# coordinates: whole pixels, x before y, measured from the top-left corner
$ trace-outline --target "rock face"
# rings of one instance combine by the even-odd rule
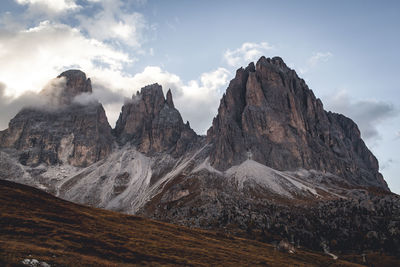
[[[72,102],[75,97],[82,93],[92,93],[91,82],[82,71],[72,70],[61,74],[57,79],[64,78],[57,84],[61,84],[61,88],[54,88],[57,94],[48,94],[45,90],[42,94],[49,97],[49,107],[37,108],[24,108],[11,120],[8,129],[0,133],[0,147],[16,149],[19,154],[19,161],[24,165],[36,165],[43,163],[50,165],[68,163],[74,166],[86,166],[106,157],[111,151],[113,144],[113,138],[111,134],[111,128],[108,123],[105,112],[101,104],[97,102],[93,102],[83,105]]]
[[[85,73],[79,70],[67,70],[59,75],[53,82],[53,86],[48,86],[42,90],[41,94],[48,98],[51,104],[60,106],[63,105],[68,105],[72,103],[75,97],[83,93],[92,93],[91,81],[89,77],[87,80]]]
[[[270,58],[261,57],[255,66],[252,62],[247,68],[237,70],[236,76],[230,83],[226,93],[221,100],[217,115],[207,134],[208,141],[213,144],[213,149],[210,155],[210,164],[220,170],[225,170],[231,166],[239,164],[249,158],[278,170],[311,169],[329,172],[342,177],[356,185],[379,187],[388,190],[387,185],[378,171],[378,163],[376,159],[363,142],[356,124],[345,116],[325,111],[321,102],[298,76],[295,71],[288,68],[280,57]]]
[[[142,88],[140,92],[133,96],[131,100],[122,107],[122,111],[116,124],[115,133],[120,144],[130,143],[136,145],[139,151],[148,154],[152,154],[162,152],[167,152],[177,156],[182,155],[191,144],[197,139],[197,135],[190,127],[189,123],[184,124],[181,116],[179,112],[174,106],[171,91],[167,91],[167,97],[165,100],[161,85],[154,84]]]

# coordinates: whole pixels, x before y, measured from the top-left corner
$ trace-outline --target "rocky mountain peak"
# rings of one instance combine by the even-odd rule
[[[271,67],[280,68],[280,70],[290,71],[290,70],[285,63],[281,57],[265,58],[267,57],[263,56],[257,61],[256,65],[257,69],[260,69],[261,66],[267,66],[271,68]]]
[[[166,101],[169,107],[174,108],[175,108],[172,97],[172,94],[170,88],[167,92],[166,97]]]
[[[57,78],[52,80],[40,93],[47,98],[49,106],[32,108],[24,108],[10,121],[9,128],[0,133],[0,147],[15,149],[19,155],[19,161],[24,165],[37,165],[44,163],[50,165],[67,163],[76,166],[86,166],[106,157],[110,153],[114,142],[105,112],[101,104],[95,102],[89,105],[84,105],[73,103],[74,98],[83,93],[92,93],[91,80],[86,78],[86,74],[79,70],[69,70],[60,74]]]
[[[73,70],[68,70],[60,74],[57,78],[65,77],[66,81],[66,83],[65,92],[73,97],[82,93],[92,93],[92,89],[91,82],[90,78],[87,78],[85,73],[80,70],[76,70],[72,69]]]
[[[212,126],[207,133],[207,139],[213,146],[213,151],[210,155],[210,162],[216,169],[225,170],[232,166],[237,165],[250,158],[263,164],[278,170],[313,169],[331,173],[345,178],[352,183],[358,185],[380,187],[389,190],[378,170],[376,159],[365,145],[360,136],[357,125],[351,120],[342,115],[335,114],[324,111],[322,102],[316,98],[305,82],[278,57],[270,58],[261,57],[256,64],[250,63],[248,67],[238,69],[235,77],[230,83],[220,103],[217,116],[214,118]]]
[[[187,146],[195,140],[197,136],[188,124],[184,124],[179,111],[174,107],[171,90],[167,91],[167,98],[165,98],[161,86],[157,84],[153,84],[144,87],[137,94],[132,97],[132,101],[125,103],[121,112],[114,131],[120,144],[131,143],[137,146],[138,150],[147,154],[151,154],[161,152],[166,152],[178,155],[184,153]]]
[[[145,98],[150,98],[154,99],[154,102],[157,103],[162,99],[165,100],[162,88],[162,86],[157,83],[153,83],[155,84],[148,85],[142,88],[141,89],[139,93],[139,95],[140,95]]]
[[[50,105],[57,106],[62,106],[71,104],[76,96],[85,93],[92,93],[92,89],[91,82],[90,78],[87,78],[85,73],[79,70],[67,70],[59,75],[48,84],[41,92],[47,99]]]

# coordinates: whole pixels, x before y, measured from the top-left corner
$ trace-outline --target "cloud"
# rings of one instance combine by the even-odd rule
[[[396,139],[400,139],[400,132],[399,130],[396,134]]]
[[[2,84],[0,114],[0,126],[4,128],[12,117],[24,106],[34,103],[38,92],[53,78],[69,68],[82,69],[92,81],[93,95],[82,95],[75,100],[84,103],[98,99],[104,106],[111,125],[116,121],[125,98],[129,98],[143,86],[156,82],[162,84],[165,91],[171,88],[177,108],[181,111],[183,118],[190,121],[197,132],[204,133],[211,124],[212,118],[217,110],[222,91],[227,85],[229,74],[228,70],[220,68],[202,74],[196,79],[184,81],[177,75],[169,72],[157,66],[147,66],[139,73],[132,75],[126,72],[127,67],[132,65],[137,60],[131,53],[143,53],[141,46],[144,39],[143,32],[153,29],[139,12],[131,12],[133,5],[143,5],[145,1],[126,2],[105,0],[72,1],[19,0],[19,4],[28,6],[16,20],[14,14],[6,14],[0,17],[0,61],[8,64],[0,64],[0,80]],[[270,47],[267,43],[254,44],[247,43],[242,46],[246,61],[262,50]],[[34,9],[46,9],[43,17],[33,14]],[[68,25],[60,21],[75,21],[74,26]],[[130,47],[130,54],[124,52],[126,45]],[[48,20],[39,21],[40,17]],[[155,52],[148,49],[150,54]]]
[[[199,134],[205,134],[207,130],[211,125],[213,117],[216,115],[220,99],[228,84],[230,72],[223,68],[219,68],[213,71],[204,73],[200,76],[200,81],[194,80],[190,81],[185,85],[181,87],[182,93],[175,101],[176,105],[182,113],[184,118],[190,122],[195,131]]]
[[[55,78],[50,80],[44,87],[40,92],[40,94],[48,100],[48,104],[53,106],[57,106],[61,105],[61,103],[62,93],[66,86],[66,79],[65,77],[61,77],[59,78]]]
[[[34,92],[29,91],[25,92],[16,99],[9,97],[5,96],[6,85],[0,82],[0,130],[6,129],[11,118],[12,118],[24,107],[41,107],[45,106],[45,99]]]
[[[146,2],[142,0],[131,1],[113,0],[88,0],[84,1],[72,0],[14,0],[19,4],[29,7],[17,15],[7,12],[0,15],[0,24],[9,29],[19,29],[38,24],[40,21],[49,20],[53,23],[66,23],[81,31],[84,35],[102,42],[104,41],[116,47],[121,47],[128,46],[131,48],[140,48],[146,36],[154,31],[154,25],[149,25],[142,14],[133,10],[137,7],[142,7]],[[136,52],[148,53],[145,50]]]
[[[100,7],[100,11],[90,16],[80,14],[76,16],[80,23],[80,28],[88,33],[89,37],[102,41],[118,41],[135,48],[139,48],[144,38],[143,36],[144,30],[149,29],[149,28],[143,15],[137,12],[128,12],[127,9],[126,4],[119,0],[105,0],[103,1],[98,1],[96,4]]]
[[[338,112],[350,117],[352,119],[357,123],[360,129],[363,138],[368,139],[379,139],[380,137],[378,128],[380,123],[381,123],[387,119],[397,116],[398,112],[392,104],[386,102],[373,100],[366,100],[356,101],[352,100],[346,91],[341,91],[332,97],[329,97],[326,103],[327,109],[336,112]]]
[[[163,86],[164,94],[168,89],[172,90],[175,105],[182,115],[184,119],[189,121],[194,129],[198,134],[204,134],[210,126],[212,122],[212,118],[216,115],[220,99],[228,84],[230,72],[224,68],[218,68],[215,70],[201,74],[199,78],[195,80],[191,80],[187,82],[183,82],[179,76],[165,71],[158,67],[146,67],[142,73],[139,73],[132,77],[131,84],[135,84],[134,88],[140,88],[148,84],[156,82]]]
[[[108,120],[111,126],[114,127],[117,120],[121,111],[121,107],[127,98],[123,91],[116,88],[111,89],[104,86],[97,81],[92,79],[93,94],[86,93],[79,95],[74,98],[74,102],[84,105],[95,102],[100,102],[103,106],[106,112]]]
[[[213,118],[216,114],[220,98],[224,90],[227,86],[230,72],[223,68],[219,68],[213,71],[203,73],[198,79],[192,80],[185,82],[176,74],[170,73],[157,66],[147,66],[143,71],[132,76],[121,72],[109,72],[107,73],[103,71],[101,75],[93,72],[92,80],[94,87],[93,91],[96,95],[97,88],[108,88],[109,92],[112,92],[115,101],[109,101],[105,107],[110,124],[113,126],[118,117],[122,103],[123,97],[130,98],[141,88],[149,84],[156,83],[161,84],[165,94],[169,88],[172,90],[175,105],[182,115],[184,119],[189,121],[196,132],[200,134],[204,134],[211,124]],[[111,94],[106,97],[98,97],[101,103],[106,103],[106,99],[112,99]],[[114,95],[118,91],[119,98]]]
[[[85,71],[88,76],[99,82],[93,84],[95,92],[95,97],[104,102],[108,112],[114,120],[118,115],[122,100],[118,104],[114,101],[117,97],[113,92],[122,95],[121,88],[132,88],[130,80],[123,70],[125,66],[130,64],[136,60],[123,52],[116,49],[110,45],[85,36],[77,29],[63,24],[44,21],[37,26],[16,31],[0,30],[0,61],[8,64],[0,64],[0,80],[3,84],[3,103],[8,105],[0,107],[2,115],[0,124],[4,128],[12,117],[26,104],[32,102],[25,92],[30,92],[29,96],[40,91],[52,77],[56,77],[65,69],[76,68]],[[106,81],[113,86],[102,87],[100,81]],[[109,88],[108,92],[105,88]]]
[[[321,62],[325,62],[329,60],[333,55],[333,54],[329,52],[321,53],[323,52],[318,52],[309,58],[308,63],[309,66],[312,67],[316,66],[317,64]]]
[[[41,90],[50,77],[55,77],[62,71],[68,68],[79,68],[88,72],[115,71],[121,70],[125,64],[133,63],[134,59],[130,58],[128,54],[117,50],[109,45],[90,38],[85,37],[78,29],[62,24],[52,23],[48,21],[43,21],[38,26],[16,32],[0,31],[0,62],[7,62],[7,64],[0,64],[0,81],[7,85],[5,93],[8,96],[17,96],[28,90],[37,92]]]
[[[262,56],[274,49],[275,48],[266,42],[256,43],[244,42],[241,47],[233,50],[228,49],[224,54],[224,58],[228,65],[232,67],[238,67],[241,65],[246,65],[250,62],[258,60]]]
[[[75,0],[16,0],[17,3],[21,5],[26,5],[30,8],[29,12],[36,13],[59,13],[67,11],[76,10],[82,7],[78,5]]]
[[[86,104],[94,101],[98,101],[104,105],[110,125],[114,127],[124,102],[144,86],[157,82],[163,86],[164,93],[171,88],[173,95],[175,104],[184,119],[190,121],[192,126],[197,133],[204,134],[211,124],[213,118],[216,114],[220,99],[223,92],[227,85],[230,74],[228,70],[221,68],[208,72],[202,74],[198,79],[185,82],[177,75],[168,72],[156,66],[148,66],[143,71],[132,76],[124,73],[120,70],[102,69],[93,69],[89,75],[92,81],[93,95],[83,94],[76,97],[74,101],[82,104]],[[31,105],[35,102],[37,106],[45,106],[42,97],[38,97],[35,92],[26,92],[14,98],[4,95],[6,89],[4,83],[1,88],[0,102],[1,106],[0,114],[0,129],[6,128],[9,120],[23,107]],[[56,92],[64,85],[62,79],[53,79],[46,85],[44,90]]]
[[[318,65],[323,62],[327,62],[329,60],[333,57],[333,54],[330,52],[316,52],[318,53],[314,53],[307,61],[306,64],[303,68],[299,68],[299,70],[300,74],[304,74],[308,72],[312,69],[316,67]]]

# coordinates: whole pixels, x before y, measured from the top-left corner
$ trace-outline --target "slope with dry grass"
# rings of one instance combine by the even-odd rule
[[[299,250],[294,254],[275,251],[271,245],[255,241],[225,235],[215,232],[193,229],[159,222],[135,216],[130,216],[105,210],[86,207],[62,200],[34,188],[6,181],[0,180],[0,266],[16,266],[21,265],[21,261],[26,258],[34,258],[48,263],[53,266],[118,266],[141,265],[176,265],[199,266],[219,265],[240,266],[250,265],[283,266],[360,266],[348,262],[339,260],[335,261],[328,256],[322,254]]]

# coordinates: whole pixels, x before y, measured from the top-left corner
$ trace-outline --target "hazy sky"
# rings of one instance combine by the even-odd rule
[[[176,1],[64,0],[1,0],[0,7],[0,129],[6,129],[9,121],[21,107],[34,101],[34,94],[39,91],[53,78],[66,69],[79,68],[91,77],[95,94],[105,106],[110,124],[114,125],[125,97],[129,97],[146,84],[157,82],[163,85],[164,90],[172,89],[176,106],[199,134],[205,133],[216,113],[220,98],[234,74],[236,69],[258,59],[262,55],[269,57],[278,55],[305,80],[317,97],[321,98],[326,109],[345,114],[356,121],[368,146],[378,158],[381,170],[392,191],[400,193],[400,85],[398,81],[400,74],[400,1]]]

